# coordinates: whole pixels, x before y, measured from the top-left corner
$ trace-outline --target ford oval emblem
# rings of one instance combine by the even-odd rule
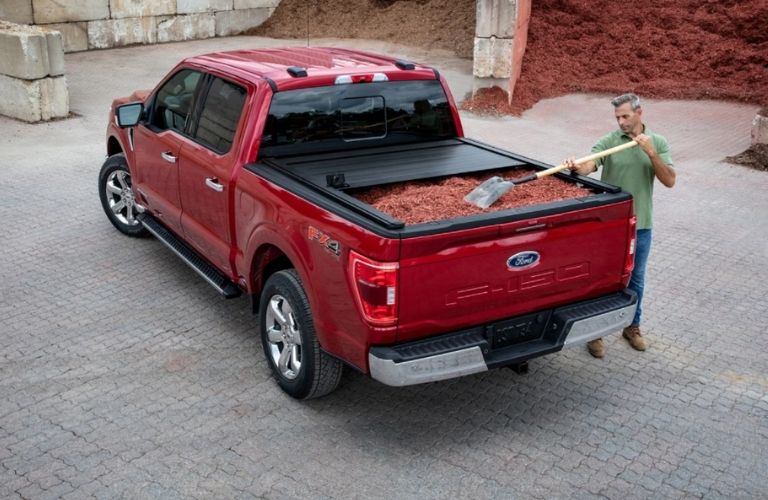
[[[528,268],[535,266],[539,262],[540,254],[535,251],[523,251],[509,257],[506,263],[509,270],[516,270]]]

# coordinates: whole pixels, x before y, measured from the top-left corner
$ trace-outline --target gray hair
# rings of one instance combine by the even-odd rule
[[[637,110],[641,105],[639,96],[633,93],[627,93],[616,97],[611,100],[611,104],[616,108],[626,103],[631,103],[632,110]]]

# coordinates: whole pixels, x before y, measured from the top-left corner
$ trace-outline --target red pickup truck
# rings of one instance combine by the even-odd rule
[[[320,397],[338,387],[343,366],[349,365],[383,383],[398,386],[441,380],[504,366],[519,366],[527,360],[621,330],[631,320],[637,299],[626,287],[632,270],[635,230],[631,195],[592,178],[556,173],[559,178],[587,188],[581,198],[408,225],[353,196],[361,188],[502,170],[545,169],[548,165],[464,137],[459,116],[445,80],[434,68],[385,56],[334,48],[291,48],[221,52],[182,60],[151,92],[139,92],[113,102],[107,132],[107,158],[99,174],[99,192],[105,213],[116,229],[130,236],[155,235],[227,298],[246,293],[252,297],[265,355],[279,385],[294,398]]]

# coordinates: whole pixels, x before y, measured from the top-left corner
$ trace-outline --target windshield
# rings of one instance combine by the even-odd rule
[[[265,156],[276,156],[290,152],[296,152],[296,145],[302,143],[302,151],[321,151],[373,145],[389,145],[428,140],[448,138],[456,135],[454,124],[447,98],[439,81],[406,81],[348,84],[278,92],[273,96],[261,143],[261,154]]]

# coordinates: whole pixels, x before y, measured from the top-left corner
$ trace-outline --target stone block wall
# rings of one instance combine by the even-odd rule
[[[261,24],[271,16],[281,0],[81,0],[73,1],[51,0],[0,0],[0,19],[19,24],[35,25],[56,30],[61,33],[65,52],[71,52],[118,47],[136,44],[148,44],[234,35]]]
[[[477,0],[476,5],[476,29],[474,47],[474,75],[478,77],[487,77],[508,79],[511,75],[512,43],[515,33],[517,6],[517,0]]]
[[[66,117],[69,113],[69,101],[66,80],[64,76],[64,46],[61,33],[47,28],[14,24],[0,20],[0,100],[0,114],[30,122],[35,122]]]
[[[508,89],[511,98],[515,82],[519,75],[527,38],[527,32],[531,9],[531,0],[476,0],[476,29],[474,45],[474,56],[473,73],[476,78],[475,87],[484,87],[496,85]]]

